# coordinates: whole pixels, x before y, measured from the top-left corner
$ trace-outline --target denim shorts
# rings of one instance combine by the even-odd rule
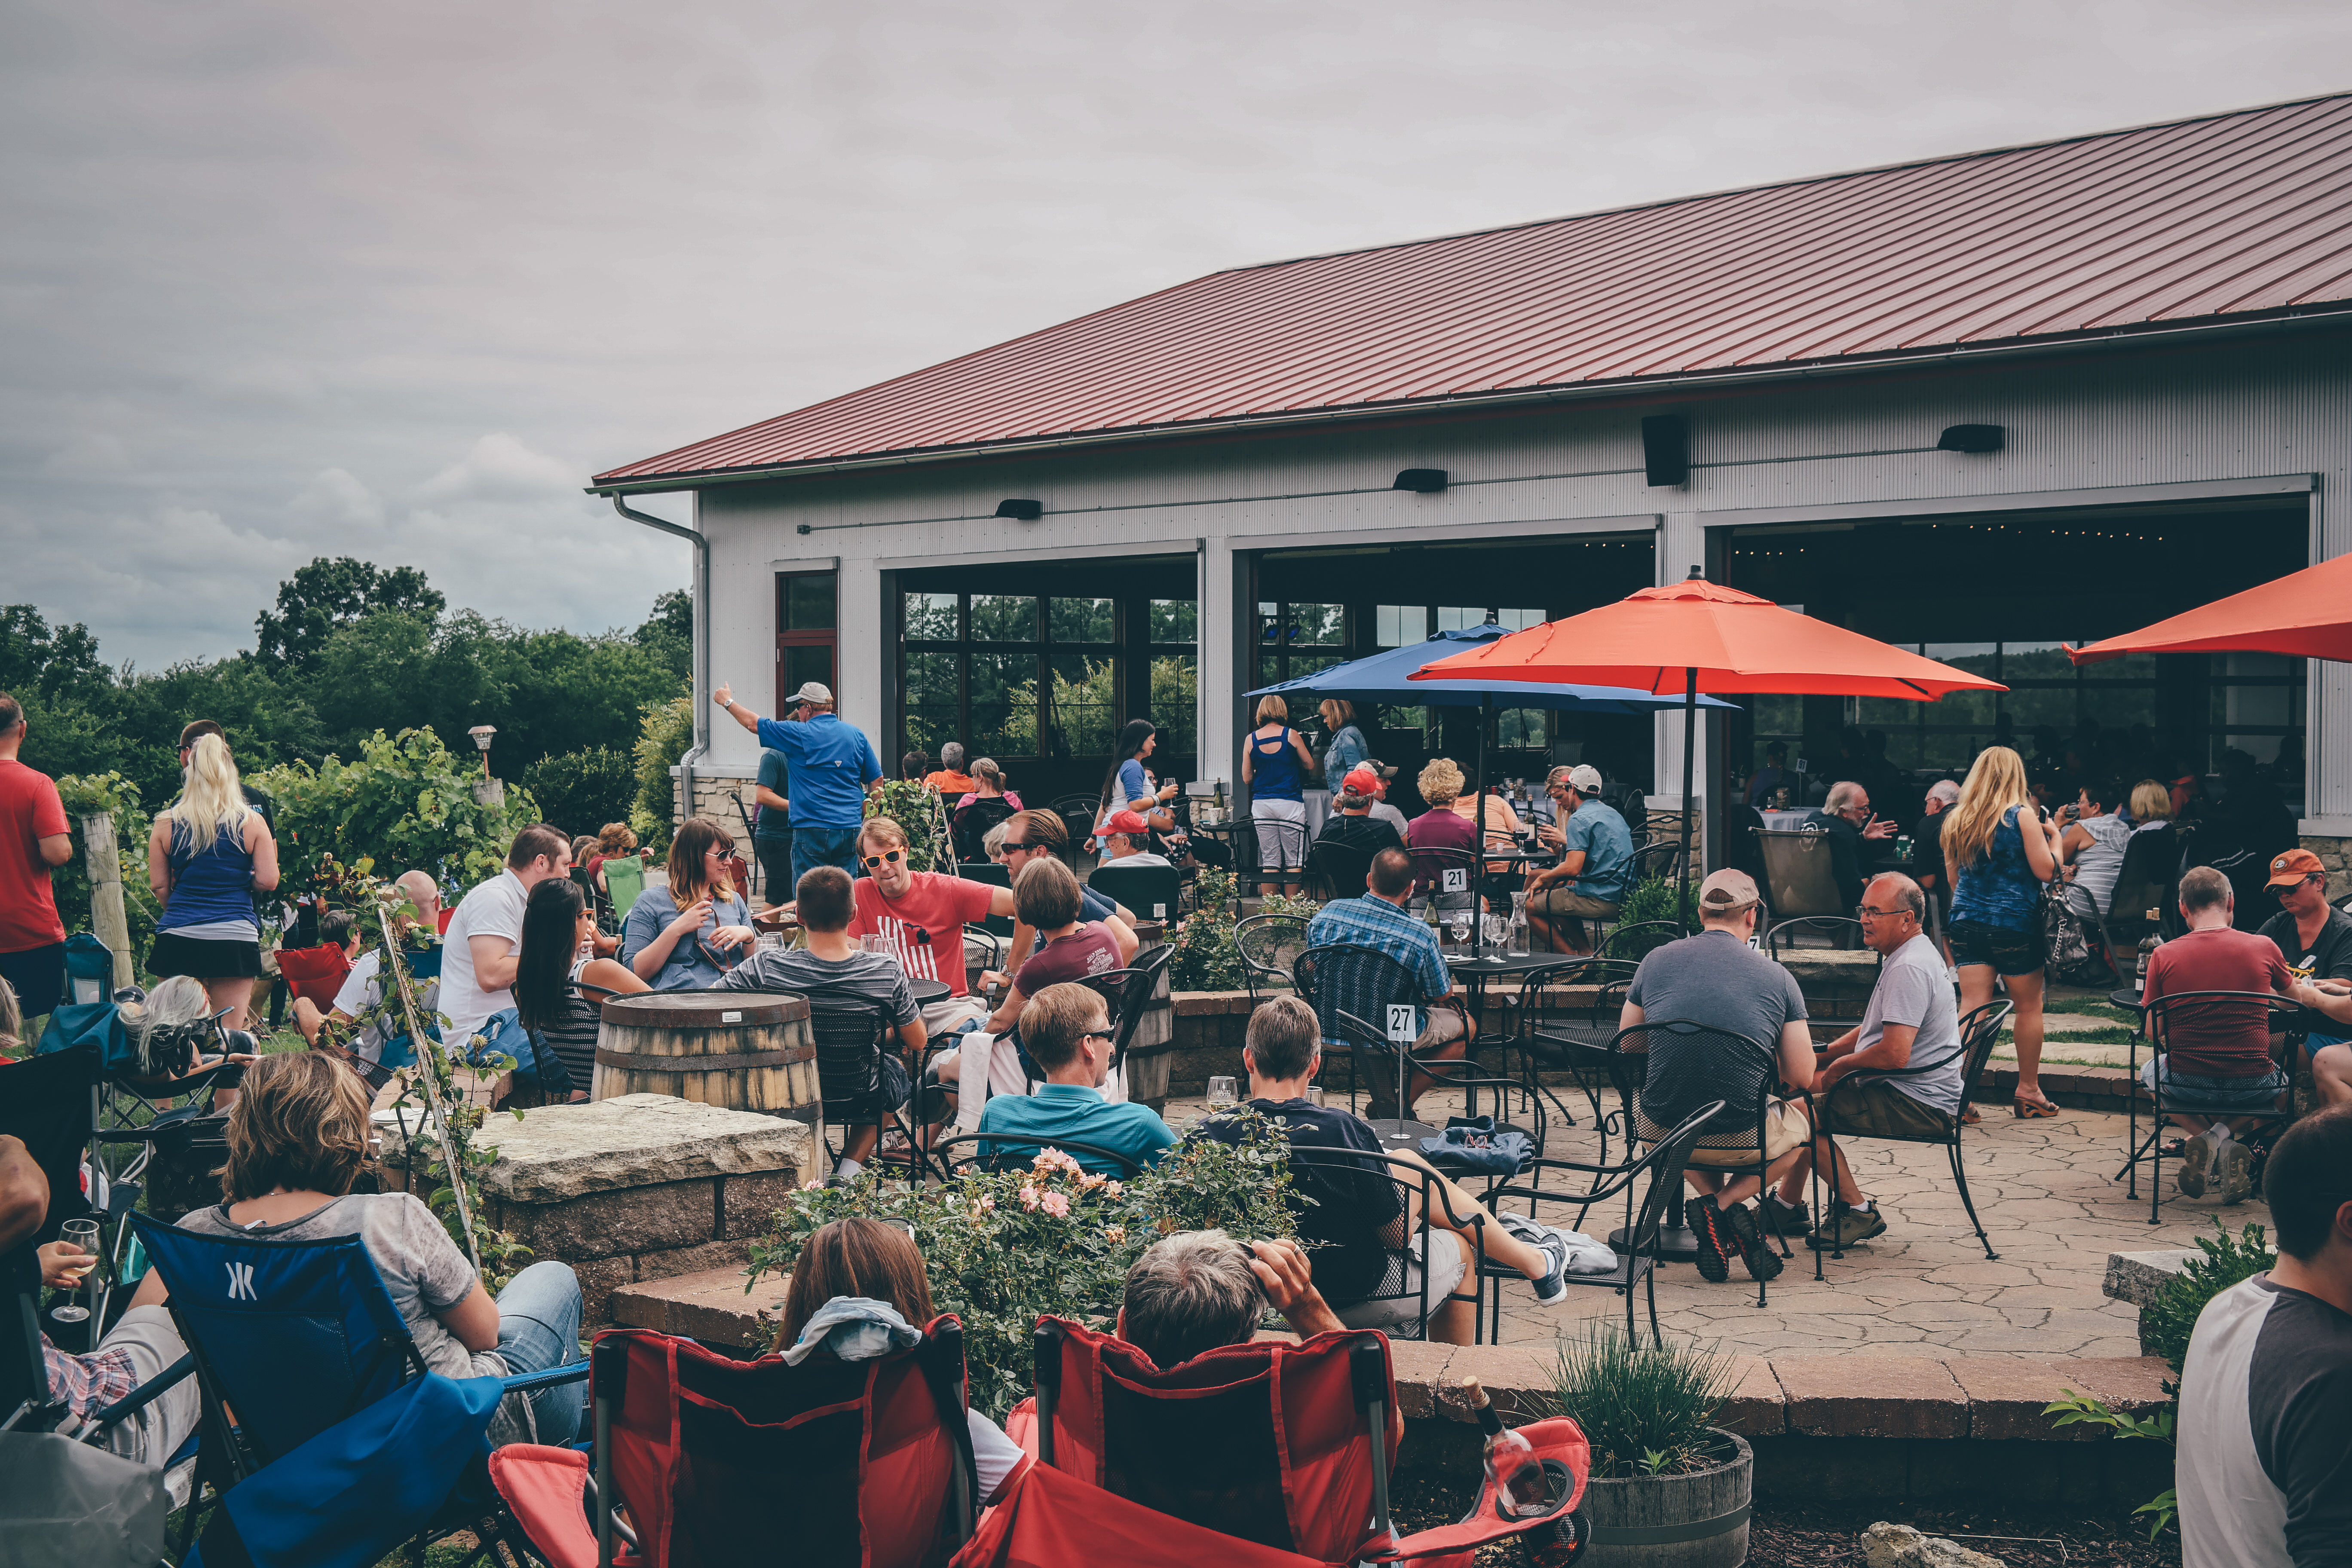
[[[1947,929],[1955,966],[1990,965],[2003,976],[2021,976],[2037,973],[2044,967],[2045,959],[2042,945],[2034,932],[1970,921],[1953,921]]]
[[[2228,1077],[2166,1073],[2162,1095],[2166,1110],[2213,1114],[2276,1110],[2278,1096],[2290,1086],[2284,1074],[2274,1068],[2266,1074]],[[2168,1058],[2160,1055],[2143,1064],[2138,1075],[2141,1085],[2154,1093],[2157,1072]]]

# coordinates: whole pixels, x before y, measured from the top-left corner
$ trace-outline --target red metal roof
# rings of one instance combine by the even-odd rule
[[[1336,409],[1376,409],[1520,391],[1877,356],[2257,314],[2352,299],[2352,95],[1220,272],[595,477],[601,486],[1111,432],[1152,430]]]

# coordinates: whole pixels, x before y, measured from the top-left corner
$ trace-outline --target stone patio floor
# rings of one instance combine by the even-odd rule
[[[1801,1238],[1760,1310],[1754,1283],[1735,1260],[1728,1282],[1709,1285],[1687,1264],[1668,1264],[1657,1277],[1658,1321],[1669,1336],[1695,1336],[1728,1352],[1783,1357],[1808,1355],[2120,1357],[2137,1355],[2137,1310],[2101,1293],[2108,1253],[2189,1247],[2221,1216],[2233,1232],[2249,1221],[2270,1224],[2259,1196],[2225,1210],[2211,1196],[2191,1201],[2174,1191],[2168,1161],[2160,1225],[2148,1225],[2146,1167],[2136,1203],[2112,1176],[2124,1160],[2125,1116],[2069,1109],[2057,1118],[2020,1122],[2004,1105],[1984,1104],[1982,1126],[1966,1131],[1963,1153],[1973,1196],[1999,1259],[1988,1261],[1968,1222],[1940,1147],[1842,1140],[1865,1192],[1886,1207],[1887,1233],[1823,1264],[1823,1282],[1812,1279],[1812,1256]],[[1622,1318],[1622,1299],[1609,1289],[1579,1288],[1556,1310],[1538,1306],[1528,1285],[1504,1282],[1503,1343],[1542,1343],[1580,1318]],[[1572,1098],[1580,1126],[1551,1133],[1554,1156],[1592,1160],[1599,1146],[1580,1095]],[[1200,1099],[1171,1100],[1167,1119],[1179,1131],[1206,1108]],[[1434,1093],[1420,1102],[1421,1119],[1440,1123],[1459,1106]],[[1622,1198],[1606,1216],[1596,1208],[1586,1228],[1598,1237],[1623,1223]],[[1544,1203],[1539,1219],[1572,1226],[1575,1205]],[[1646,1301],[1637,1295],[1637,1320],[1646,1333]]]

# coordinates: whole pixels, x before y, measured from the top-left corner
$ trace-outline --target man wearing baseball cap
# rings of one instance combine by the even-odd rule
[[[1369,816],[1374,820],[1386,823],[1393,828],[1401,845],[1405,839],[1408,824],[1401,809],[1389,802],[1387,796],[1389,782],[1398,774],[1398,767],[1368,758],[1354,770],[1369,772],[1374,782]]]
[[[1697,1269],[1711,1283],[1727,1280],[1729,1258],[1739,1258],[1753,1279],[1769,1281],[1783,1265],[1744,1201],[1790,1174],[1801,1158],[1809,1130],[1804,1099],[1768,1102],[1762,1173],[1724,1176],[1719,1168],[1759,1163],[1756,1115],[1759,1096],[1773,1069],[1800,1091],[1811,1084],[1815,1057],[1802,994],[1791,972],[1751,947],[1761,897],[1751,877],[1729,868],[1708,875],[1698,891],[1699,933],[1656,948],[1644,957],[1629,985],[1619,1027],[1640,1026],[1648,1019],[1688,1021],[1721,1035],[1646,1030],[1644,1083],[1636,1104],[1637,1131],[1645,1142],[1660,1142],[1690,1113],[1718,1099],[1726,1107],[1703,1132],[1684,1178],[1701,1197],[1685,1210],[1698,1243]],[[1769,1195],[1775,1230],[1803,1230],[1805,1210]]]
[[[1333,842],[1360,850],[1368,858],[1385,848],[1402,847],[1402,837],[1396,828],[1372,816],[1372,810],[1383,780],[1370,763],[1359,763],[1344,775],[1341,792],[1335,799],[1336,811],[1325,822],[1316,842]]]
[[[1172,868],[1171,860],[1150,848],[1150,826],[1143,816],[1134,811],[1122,807],[1105,818],[1103,839],[1107,857],[1104,863],[1144,867]]]
[[[2297,847],[2274,856],[2269,863],[2268,890],[2279,901],[2280,910],[2259,929],[2278,946],[2293,981],[2288,993],[2304,1005],[2328,1016],[2336,1026],[2314,1030],[2306,1037],[2315,1092],[2326,1102],[2352,1101],[2352,919],[2328,903],[2325,867],[2315,853]]]
[[[866,795],[878,788],[883,775],[878,755],[869,737],[834,714],[834,697],[828,688],[812,679],[791,697],[790,723],[763,718],[731,699],[731,686],[722,683],[712,692],[713,702],[757,737],[762,746],[784,753],[793,784],[792,813],[794,834],[791,860],[793,884],[817,865],[832,865],[856,876],[856,840]]]
[[[1557,866],[1529,875],[1527,909],[1532,937],[1554,951],[1580,954],[1591,951],[1582,920],[1615,920],[1626,891],[1633,850],[1630,829],[1621,814],[1599,799],[1603,784],[1601,773],[1591,765],[1552,768],[1545,786],[1556,807],[1557,822],[1539,829],[1540,841],[1561,854]]]

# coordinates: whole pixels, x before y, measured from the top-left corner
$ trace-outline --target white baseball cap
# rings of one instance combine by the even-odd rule
[[[830,707],[834,701],[834,697],[828,687],[812,680],[805,683],[788,699],[791,705],[807,704]]]
[[[1572,789],[1586,795],[1598,795],[1603,788],[1603,780],[1598,770],[1588,764],[1580,764],[1570,770],[1567,782]]]

